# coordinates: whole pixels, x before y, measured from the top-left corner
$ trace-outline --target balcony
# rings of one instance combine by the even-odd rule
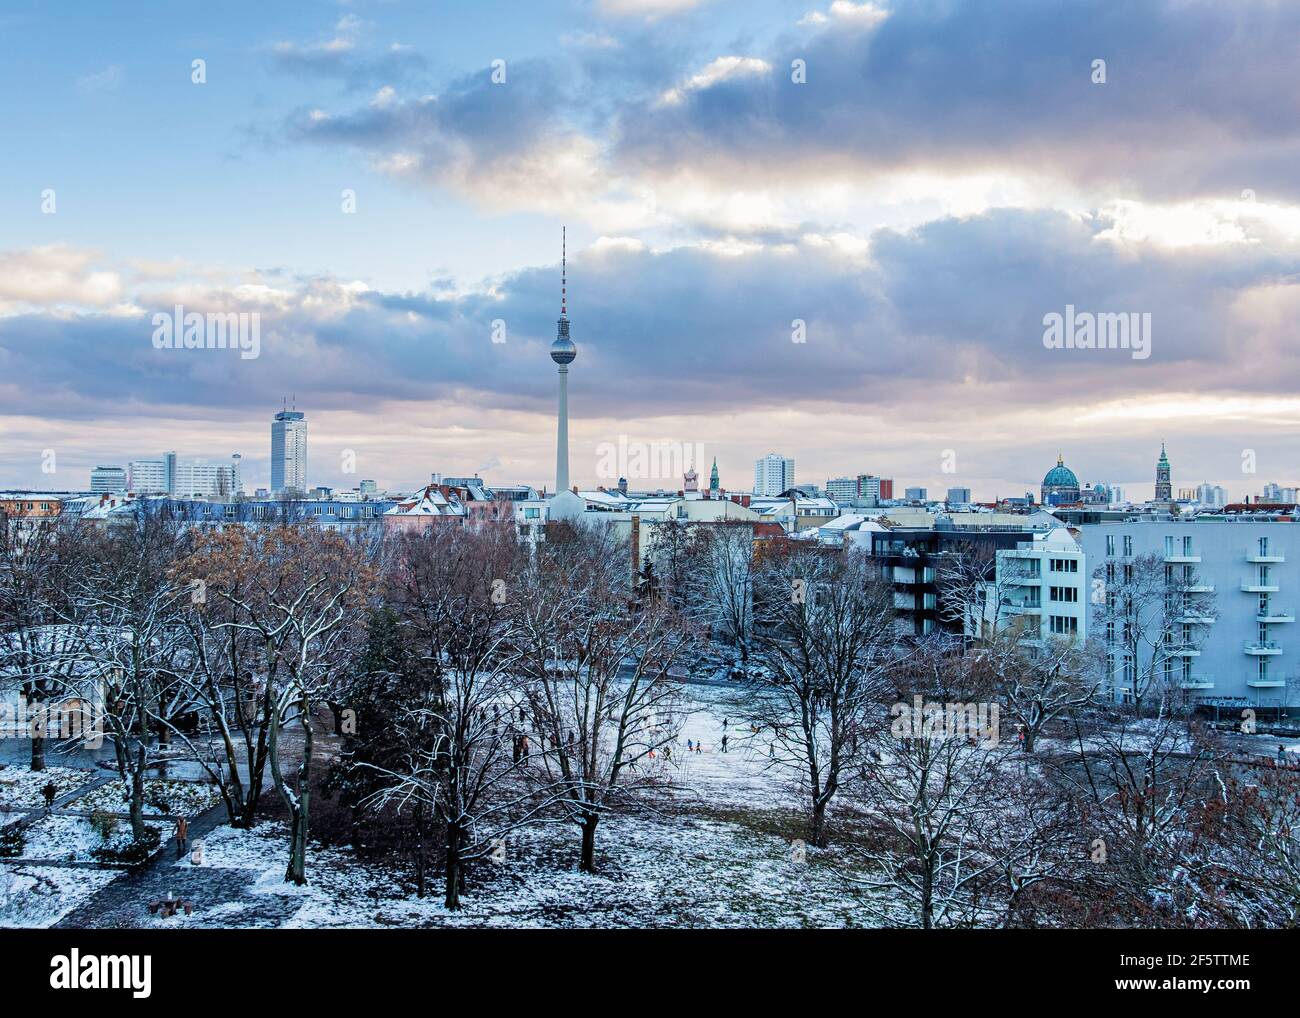
[[[1199,564],[1202,560],[1200,555],[1194,554],[1174,553],[1164,554],[1163,561],[1169,564]]]
[[[1244,652],[1249,655],[1258,656],[1265,656],[1282,654],[1282,644],[1277,641],[1248,641],[1243,644]]]
[[[1293,610],[1278,608],[1270,608],[1268,610],[1257,613],[1256,617],[1256,621],[1262,624],[1295,622],[1295,616]]]
[[[1256,677],[1247,680],[1247,685],[1254,688],[1279,688],[1287,686],[1287,680],[1285,676],[1268,676],[1266,677]]]
[[[1211,624],[1218,620],[1213,616],[1190,613],[1182,615],[1178,619],[1178,623],[1189,624]]]
[[[1199,649],[1187,647],[1167,651],[1170,657],[1185,658],[1199,657],[1202,653]]]
[[[1280,590],[1279,586],[1274,582],[1262,583],[1258,579],[1251,581],[1242,581],[1241,588],[1242,592],[1255,593],[1275,593]]]
[[[1003,582],[1015,585],[1039,585],[1042,581],[1042,577],[1041,573],[1034,574],[1022,572],[1009,572],[1002,577]]]
[[[1178,589],[1186,593],[1215,593],[1215,585],[1202,582],[1195,583],[1197,584],[1183,585]]]
[[[1195,675],[1180,681],[1180,688],[1187,690],[1210,689],[1214,687],[1214,680],[1212,677],[1203,675]]]
[[[1247,550],[1245,554],[1246,561],[1253,564],[1279,564],[1285,562],[1285,555],[1280,552],[1275,551],[1266,553],[1261,553],[1257,550],[1253,551]]]

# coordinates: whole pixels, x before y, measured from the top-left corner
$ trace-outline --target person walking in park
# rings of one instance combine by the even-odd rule
[[[728,738],[726,734],[723,734],[721,741],[721,752],[725,754],[727,751]]]
[[[180,860],[188,849],[188,823],[185,817],[181,817],[177,822],[175,831],[176,851],[176,858]]]

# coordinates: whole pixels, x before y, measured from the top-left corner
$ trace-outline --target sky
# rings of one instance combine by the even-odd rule
[[[1300,88],[1300,5],[1272,0],[880,0],[559,0],[529,3],[389,1],[0,4],[0,488],[85,489],[91,467],[175,452],[214,463],[239,452],[248,489],[269,483],[269,421],[287,398],[308,415],[308,483],[410,490],[437,473],[554,485],[556,372],[547,352],[559,310],[561,228],[567,229],[569,313],[578,354],[569,377],[571,480],[613,486],[610,448],[648,449],[657,468],[632,487],[680,487],[664,464],[716,459],[724,488],[750,488],[755,459],[773,451],[792,458],[801,484],[865,472],[895,478],[896,486],[970,487],[978,500],[1035,491],[1059,453],[1084,482],[1121,484],[1131,499],[1149,498],[1162,440],[1168,447],[1175,489],[1218,482],[1235,498],[1300,480],[1296,435],[1300,414]],[[257,357],[230,350],[157,348],[155,315],[185,312],[259,315]],[[1050,346],[1046,324],[1069,307],[1081,315],[1137,314],[1146,350]]]

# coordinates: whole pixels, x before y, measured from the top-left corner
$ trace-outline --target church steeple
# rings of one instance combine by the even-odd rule
[[[713,462],[710,476],[709,491],[720,491],[720,481],[716,458],[715,456]]]
[[[1155,490],[1155,502],[1172,502],[1171,466],[1167,457],[1164,441],[1162,441],[1161,453],[1156,467]]]

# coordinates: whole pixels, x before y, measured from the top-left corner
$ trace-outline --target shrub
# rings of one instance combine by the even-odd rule
[[[25,849],[25,839],[17,823],[0,828],[0,857],[7,858],[16,858],[21,857]]]
[[[119,825],[119,818],[107,811],[101,809],[97,809],[91,812],[89,823],[105,844],[110,841],[117,830]]]
[[[134,865],[142,864],[148,860],[161,843],[161,830],[156,827],[145,827],[145,837],[140,841],[132,841],[125,844],[102,846],[93,850],[92,855],[95,860],[101,862]]]

